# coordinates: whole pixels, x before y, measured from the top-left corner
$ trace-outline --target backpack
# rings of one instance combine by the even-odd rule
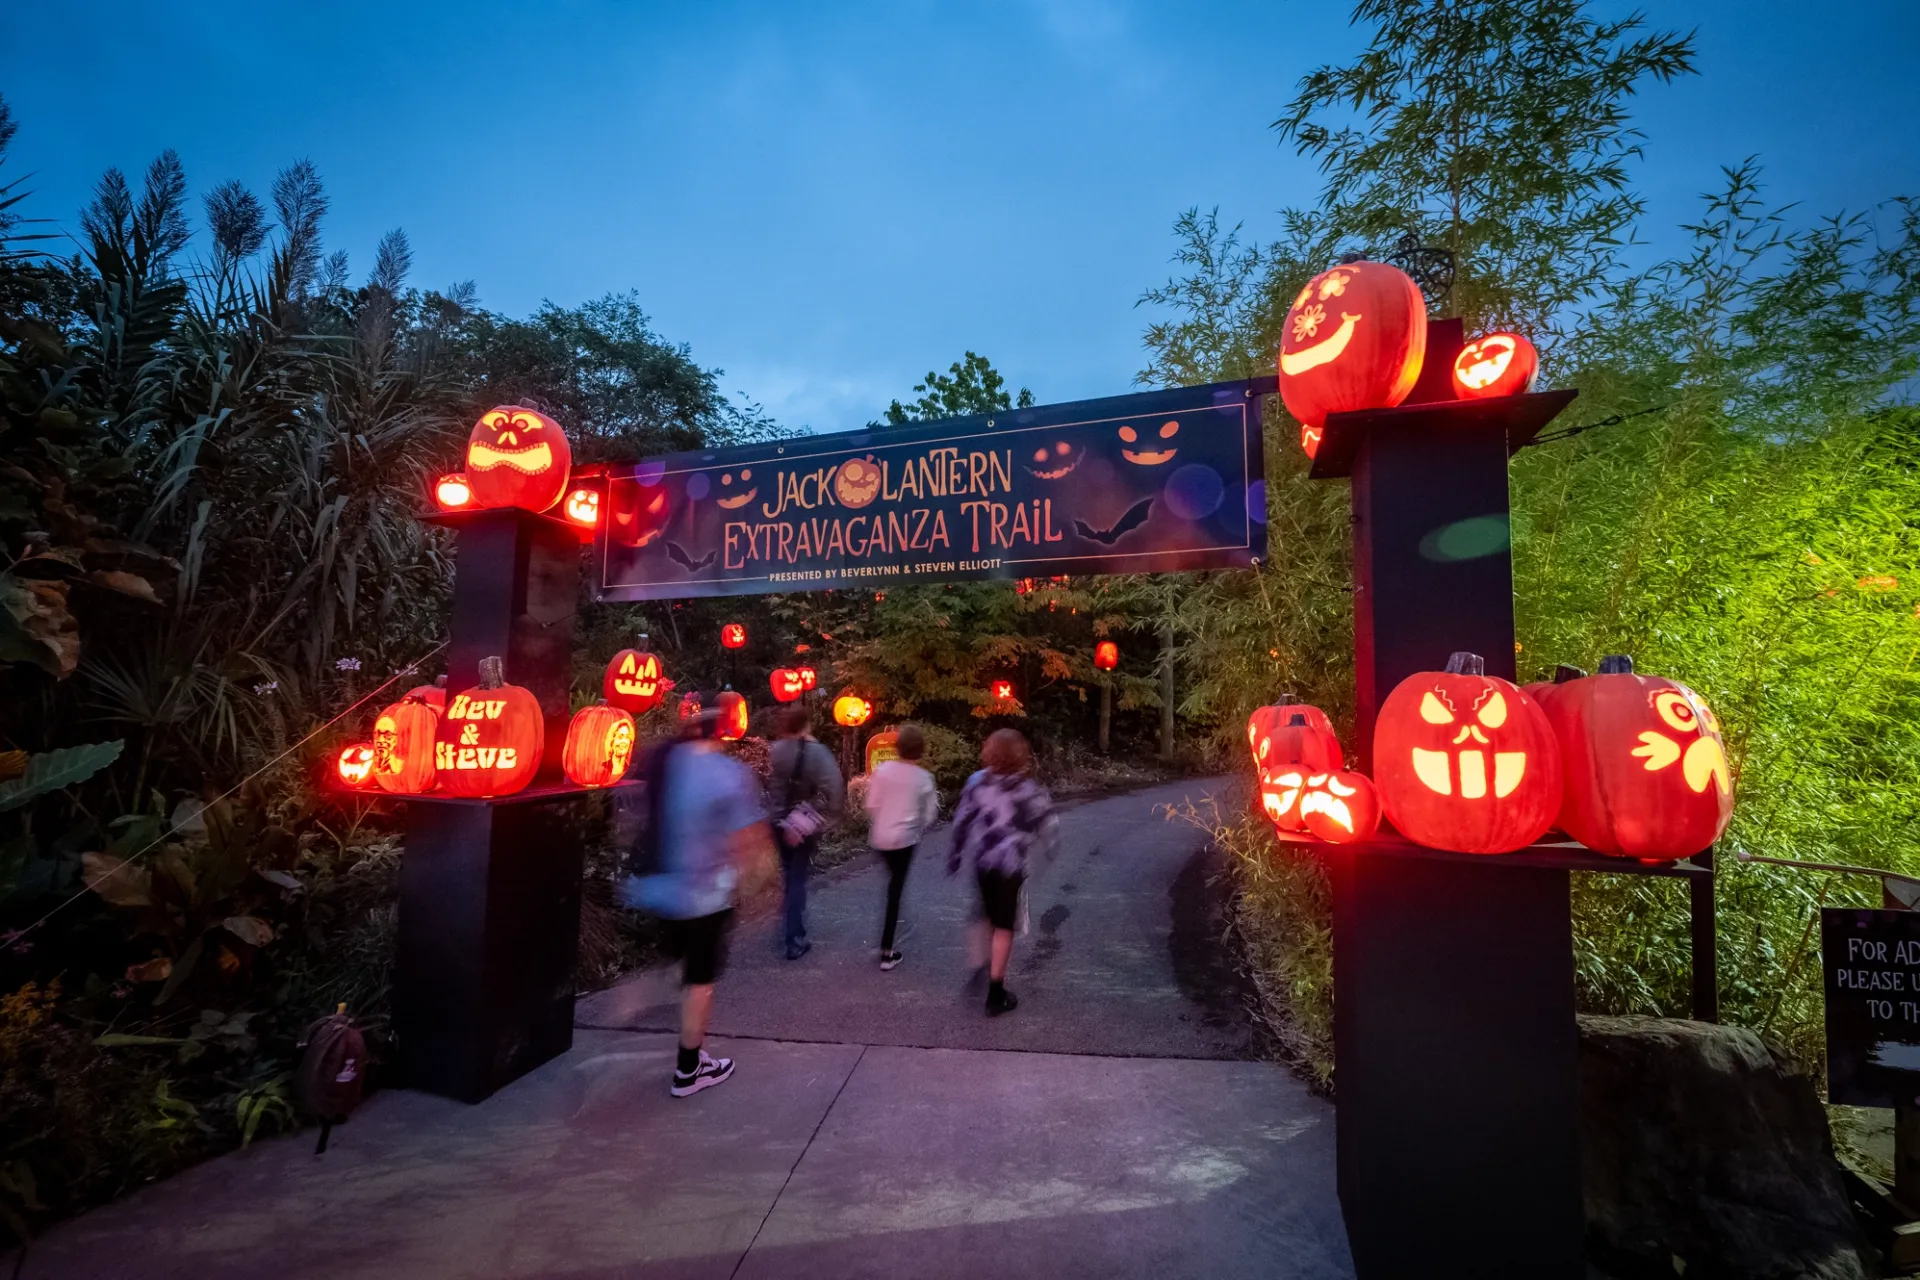
[[[297,1044],[303,1051],[295,1075],[295,1096],[300,1105],[322,1122],[322,1133],[317,1151],[323,1151],[332,1125],[345,1121],[362,1100],[367,1056],[366,1039],[345,1013],[344,1003],[332,1014],[309,1025]]]
[[[649,748],[634,771],[643,784],[637,795],[630,792],[617,794],[616,801],[618,829],[628,847],[622,873],[627,877],[643,879],[663,871],[660,845],[669,756],[678,742],[671,740]]]

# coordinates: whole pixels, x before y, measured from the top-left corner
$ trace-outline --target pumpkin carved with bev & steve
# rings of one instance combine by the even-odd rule
[[[460,797],[485,797],[511,794],[526,788],[538,770],[545,747],[545,722],[538,700],[529,689],[504,683],[502,658],[494,656],[480,660],[480,684],[453,697],[438,725],[435,738],[435,768],[440,791]]]

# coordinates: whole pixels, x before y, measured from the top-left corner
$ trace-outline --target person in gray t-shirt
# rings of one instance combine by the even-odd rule
[[[784,897],[786,954],[789,961],[798,959],[810,950],[805,921],[807,882],[821,829],[839,822],[844,802],[844,783],[832,752],[810,735],[811,714],[804,705],[792,704],[783,709],[780,718],[781,737],[771,746],[767,810],[773,822],[781,861]],[[805,805],[819,821],[815,830],[802,834],[802,828],[815,824],[803,810],[796,821],[795,811]]]

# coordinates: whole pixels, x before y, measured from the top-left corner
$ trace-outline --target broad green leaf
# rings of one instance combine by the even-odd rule
[[[30,755],[25,773],[12,781],[0,784],[0,812],[20,807],[43,794],[82,782],[115,761],[123,751],[124,741],[116,741],[59,749]]]

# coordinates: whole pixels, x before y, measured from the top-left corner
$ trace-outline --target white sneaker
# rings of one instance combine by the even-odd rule
[[[726,1058],[714,1059],[703,1048],[699,1053],[699,1061],[694,1071],[689,1074],[682,1073],[676,1069],[670,1092],[672,1097],[685,1097],[723,1082],[729,1078],[734,1068],[733,1060]]]
[[[896,949],[881,953],[880,965],[881,971],[890,971],[899,965],[903,959],[903,953]]]

